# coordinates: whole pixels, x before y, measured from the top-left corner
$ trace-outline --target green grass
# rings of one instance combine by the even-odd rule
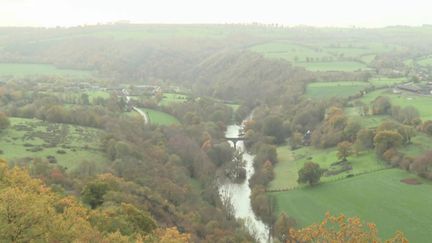
[[[175,117],[167,113],[151,109],[145,108],[140,108],[140,109],[148,114],[150,120],[150,124],[165,125],[175,125],[180,124],[179,120]]]
[[[95,100],[93,99],[99,98],[108,99],[110,97],[110,93],[109,93],[105,91],[88,91],[90,92],[86,92],[89,97],[90,100]]]
[[[411,242],[430,242],[430,225],[432,225],[432,219],[430,212],[430,203],[432,199],[432,186],[428,181],[421,185],[409,185],[399,182],[403,179],[417,177],[399,169],[390,169],[329,183],[325,183],[314,187],[308,187],[287,192],[270,193],[275,196],[277,207],[277,213],[284,212],[296,219],[300,227],[321,222],[327,210],[334,214],[342,213],[349,216],[359,216],[362,220],[376,223],[380,234],[384,238],[389,238],[397,230],[403,231]]]
[[[318,51],[318,49],[315,49],[300,45],[299,45],[284,41],[273,41],[275,42],[270,42],[263,44],[257,45],[252,47],[251,50],[262,54],[266,57],[271,58],[281,58],[293,62],[306,62],[308,57],[309,58],[317,59],[321,60],[323,58],[329,58],[332,56],[327,53]]]
[[[374,78],[368,81],[372,84],[378,87],[382,86],[386,86],[393,85],[405,82],[408,80],[405,78],[393,78],[381,77],[377,77],[379,78]]]
[[[55,156],[59,164],[73,170],[82,160],[87,160],[102,163],[108,160],[100,147],[100,138],[104,132],[97,129],[71,125],[50,123],[35,119],[10,118],[11,126],[0,134],[0,149],[4,152],[0,156],[5,159],[10,160],[20,159],[28,157],[33,158],[45,158],[50,155]],[[36,147],[41,147],[44,149],[35,153],[28,150]],[[64,150],[67,154],[58,154],[57,150]],[[55,144],[55,147],[47,146],[52,143]]]
[[[228,104],[226,105],[233,109],[233,111],[235,111],[241,106],[238,104]]]
[[[344,109],[345,114],[352,120],[357,121],[358,121],[362,127],[371,128],[373,128],[379,126],[383,121],[393,119],[389,116],[385,115],[375,115],[361,116],[360,114],[359,107],[349,107]]]
[[[360,91],[365,89],[369,84],[365,82],[343,81],[337,82],[320,82],[310,83],[307,88],[306,93],[307,96],[315,98],[320,98],[341,97],[346,97],[352,95],[358,94]]]
[[[372,62],[375,58],[376,56],[375,54],[372,54],[368,55],[364,55],[360,57],[360,60],[364,62],[364,63],[368,63],[368,64]]]
[[[316,149],[312,147],[305,147],[292,151],[289,146],[282,146],[277,148],[277,151],[279,163],[275,165],[274,172],[275,170],[275,178],[269,185],[269,189],[279,189],[290,188],[298,186],[297,180],[298,178],[298,170],[303,167],[304,163],[311,161],[320,164],[321,168],[327,169],[331,167],[331,164],[338,161],[336,148],[322,149]],[[358,155],[349,156],[348,160],[353,169],[333,176],[322,177],[322,182],[330,181],[349,174],[355,174],[375,170],[383,167],[383,163],[377,159],[373,151],[366,151]]]
[[[422,66],[432,66],[432,57],[428,57],[423,59],[422,59],[418,61],[418,64]]]
[[[418,132],[416,136],[411,140],[412,144],[410,144],[404,147],[399,149],[399,151],[409,156],[415,157],[421,155],[425,152],[431,150],[432,150],[432,137],[420,132]]]
[[[163,98],[160,103],[161,105],[165,105],[165,106],[169,105],[173,103],[181,103],[187,101],[187,100],[189,97],[189,96],[181,94],[171,93],[164,93],[163,96]]]
[[[368,104],[373,101],[376,97],[381,96],[386,96],[390,98],[392,105],[397,105],[401,107],[414,106],[419,112],[423,120],[432,120],[432,96],[421,96],[414,94],[406,93],[398,94],[394,94],[388,91],[377,90],[366,95],[361,99],[364,103]]]
[[[341,71],[350,72],[360,70],[364,70],[368,69],[365,65],[359,62],[349,61],[334,61],[332,62],[310,62],[296,63],[295,65],[304,67],[308,70],[313,71]]]
[[[64,69],[59,69],[52,65],[42,64],[28,64],[6,63],[0,63],[0,76],[20,76],[20,77],[24,76],[45,75],[64,76],[87,77],[91,77],[91,72],[87,71],[80,70]]]

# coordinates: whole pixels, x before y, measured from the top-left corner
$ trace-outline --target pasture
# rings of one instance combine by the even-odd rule
[[[53,156],[57,159],[57,163],[71,170],[80,164],[79,163],[85,160],[101,163],[109,160],[101,149],[101,143],[100,139],[104,132],[97,129],[78,126],[65,124],[50,123],[35,119],[10,118],[11,124],[9,128],[0,133],[0,143],[1,157],[10,161],[25,158],[41,158],[45,159],[49,156]]]
[[[390,100],[393,105],[397,105],[401,107],[412,106],[416,108],[419,112],[423,120],[432,120],[432,96],[420,96],[415,94],[409,93],[394,94],[386,90],[379,90],[367,94],[363,97],[361,99],[364,103],[369,104],[376,98],[379,96],[387,96]]]
[[[276,42],[271,42],[263,44],[257,45],[251,48],[251,50],[262,54],[266,57],[271,58],[281,58],[293,62],[298,63],[305,62],[312,59],[315,60],[319,60],[331,58],[331,54],[320,51],[318,48],[310,48],[306,46],[302,45],[294,44],[289,42],[279,41],[274,41]]]
[[[425,58],[424,58],[418,61],[418,64],[421,66],[432,66],[432,57],[427,57]]]
[[[396,78],[380,77],[376,77],[371,79],[368,82],[377,87],[388,86],[389,86],[402,83],[407,82],[407,78]]]
[[[185,102],[188,100],[189,96],[183,94],[171,93],[163,93],[163,97],[161,101],[160,100],[160,105],[164,105],[167,106],[174,103],[180,103]]]
[[[297,66],[301,66],[310,71],[319,71],[323,72],[332,71],[342,71],[349,72],[361,70],[367,70],[368,68],[362,63],[354,61],[333,61],[329,62],[312,62],[296,63]]]
[[[336,148],[322,149],[318,149],[311,147],[305,147],[292,151],[289,146],[281,146],[277,148],[278,159],[279,163],[276,164],[274,169],[275,175],[274,180],[269,185],[269,189],[282,189],[295,187],[300,185],[297,182],[298,176],[298,172],[306,162],[312,161],[319,164],[321,168],[326,169],[333,172],[341,169],[341,165],[331,165],[334,163],[339,161]],[[325,182],[333,180],[337,178],[344,177],[350,174],[354,174],[363,173],[376,170],[384,167],[384,163],[377,159],[374,151],[366,151],[356,155],[349,156],[347,165],[352,166],[352,170],[348,170],[334,175],[321,177],[321,181]]]
[[[369,84],[365,82],[345,81],[341,81],[337,82],[319,82],[311,83],[307,86],[306,95],[310,97],[319,99],[319,98],[342,97],[346,97],[357,94],[361,91],[365,89]]]
[[[38,75],[43,76],[47,75],[52,76],[69,76],[83,78],[90,77],[92,72],[81,70],[65,69],[61,69],[56,67],[52,65],[44,64],[29,64],[7,63],[0,63],[0,76],[17,76],[21,77],[30,76],[36,76]]]
[[[253,51],[262,54],[266,57],[271,58],[284,59],[294,63],[294,65],[304,67],[311,71],[350,71],[363,70],[368,69],[366,65],[371,63],[375,58],[377,54],[399,50],[400,46],[389,45],[378,43],[360,43],[350,42],[334,44],[335,43],[305,43],[299,44],[288,41],[284,41],[272,41],[256,45],[249,49]]]
[[[167,125],[167,126],[171,125],[175,125],[180,124],[180,121],[175,117],[167,113],[151,109],[145,108],[141,108],[139,109],[148,114],[150,124],[161,125]]]
[[[430,238],[430,227],[432,220],[430,209],[430,203],[432,199],[432,187],[431,183],[423,180],[410,173],[397,169],[389,169],[333,182],[320,184],[314,187],[304,187],[300,189],[284,192],[270,193],[275,199],[277,213],[284,212],[296,219],[299,226],[305,226],[314,223],[321,222],[326,212],[336,215],[343,213],[348,216],[358,216],[364,221],[376,223],[381,237],[388,238],[398,230],[402,230],[411,242],[428,242]],[[424,184],[416,185],[408,185],[400,181],[408,178],[415,178]]]

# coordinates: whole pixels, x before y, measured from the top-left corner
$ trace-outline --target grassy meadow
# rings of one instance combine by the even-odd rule
[[[164,93],[163,95],[163,99],[161,100],[160,105],[164,105],[167,106],[174,103],[181,103],[187,101],[187,98],[188,100],[189,96],[183,94],[171,93]]]
[[[361,99],[364,103],[368,104],[372,102],[376,97],[381,96],[386,96],[390,98],[392,105],[397,105],[401,107],[412,106],[416,108],[419,112],[423,120],[432,120],[432,96],[421,96],[414,94],[408,93],[394,94],[387,90],[379,90],[377,91],[371,92],[367,94]]]
[[[275,178],[269,185],[269,189],[284,189],[299,186],[297,182],[298,176],[298,171],[303,167],[304,163],[311,161],[320,164],[321,168],[329,169],[331,171],[341,168],[338,166],[332,166],[332,164],[339,161],[336,148],[322,149],[318,149],[311,147],[305,147],[292,151],[289,146],[279,146],[277,149],[279,163],[276,164],[274,169],[275,173]],[[365,151],[358,155],[353,155],[348,158],[348,165],[352,166],[352,170],[346,171],[336,175],[330,176],[323,176],[320,180],[324,182],[334,180],[337,178],[344,177],[350,174],[357,174],[376,170],[384,167],[384,164],[376,158],[374,151]]]
[[[340,81],[336,82],[320,82],[310,83],[307,88],[306,93],[307,96],[318,99],[320,98],[341,97],[345,97],[357,94],[362,90],[364,90],[369,84],[366,82],[344,81]]]
[[[364,70],[368,69],[366,64],[370,64],[375,58],[377,54],[399,50],[400,46],[387,45],[379,43],[364,43],[358,44],[354,42],[339,43],[337,45],[325,43],[305,43],[299,44],[288,41],[279,40],[281,41],[272,41],[255,45],[249,49],[253,51],[262,54],[266,57],[271,58],[284,59],[293,63],[297,66],[301,66],[311,71],[349,71]]]
[[[352,61],[331,61],[329,62],[314,62],[296,63],[297,66],[300,66],[305,68],[310,71],[320,71],[324,72],[329,71],[343,71],[348,72],[360,70],[365,70],[368,68],[363,63]]]
[[[296,219],[299,226],[305,226],[314,223],[321,222],[326,212],[337,214],[343,213],[348,216],[359,216],[362,220],[376,223],[381,237],[388,238],[398,230],[402,230],[411,242],[428,242],[430,238],[430,227],[432,220],[430,209],[430,203],[432,199],[432,184],[400,169],[389,169],[333,182],[325,183],[312,187],[306,187],[286,192],[270,193],[274,196],[278,213],[285,212]],[[418,185],[408,185],[400,181],[408,178],[415,178],[424,184]]]
[[[92,73],[89,71],[78,70],[66,69],[61,69],[56,67],[52,65],[44,64],[30,64],[8,63],[0,63],[0,76],[17,76],[21,77],[28,76],[42,75],[67,76],[71,76],[83,78],[90,77]]]
[[[150,123],[150,124],[163,125],[175,125],[180,124],[180,121],[175,117],[167,113],[151,109],[145,108],[140,108],[142,111],[147,113],[149,117]]]
[[[2,153],[0,157],[9,160],[28,158],[47,158],[47,156],[53,156],[57,159],[57,163],[69,169],[75,168],[81,161],[85,160],[102,163],[108,160],[101,149],[101,143],[100,139],[104,132],[97,129],[78,126],[65,124],[50,123],[35,119],[10,118],[11,124],[9,128],[0,133],[0,149]]]

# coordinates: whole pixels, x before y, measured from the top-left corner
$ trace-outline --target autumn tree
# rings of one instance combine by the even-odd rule
[[[95,181],[88,183],[84,188],[81,194],[82,201],[87,204],[91,206],[92,210],[99,206],[103,204],[104,200],[104,198],[103,198],[105,194],[108,190],[108,186],[106,183],[99,181]]]
[[[351,143],[347,141],[343,141],[337,145],[338,152],[337,153],[338,158],[342,160],[342,161],[346,161],[348,156],[352,155],[353,151],[352,150],[352,143]]]
[[[309,242],[345,242],[349,243],[366,242],[372,242],[403,243],[408,243],[408,241],[402,232],[398,232],[391,238],[383,242],[379,237],[376,225],[372,223],[363,223],[358,217],[348,218],[344,215],[336,216],[331,216],[328,212],[321,223],[312,225],[298,230],[294,229],[290,229],[290,236],[293,237],[285,242],[298,242],[302,243]]]
[[[302,134],[298,132],[294,132],[290,138],[290,144],[292,149],[296,149],[300,147],[302,143],[303,139],[303,138]]]
[[[10,124],[10,123],[9,119],[5,113],[1,112],[0,113],[0,131],[7,128]]]
[[[268,136],[274,137],[275,138],[275,142],[276,144],[280,144],[284,142],[285,140],[285,130],[283,125],[283,121],[280,117],[276,116],[270,116],[265,119],[263,125],[263,133]]]
[[[366,128],[364,128],[359,131],[358,132],[356,137],[355,146],[356,152],[358,152],[369,149],[372,149],[374,145],[374,135],[375,135],[373,130]]]
[[[429,121],[425,121],[422,126],[422,131],[427,134],[431,136],[432,136],[432,120],[427,120]]]
[[[294,228],[296,225],[296,221],[292,218],[288,217],[283,211],[279,216],[274,224],[273,228],[274,232],[274,237],[278,239],[282,242],[284,242],[290,239],[290,235],[289,234],[290,230]]]
[[[301,184],[307,183],[310,185],[315,185],[319,182],[321,177],[323,173],[323,170],[321,169],[319,164],[312,162],[308,162],[304,164],[304,165],[298,172],[298,183],[303,183]]]
[[[389,114],[391,114],[391,105],[390,100],[388,97],[382,96],[378,96],[372,103],[372,111],[374,115]]]
[[[403,138],[398,132],[394,131],[392,131],[385,130],[377,133],[374,138],[375,149],[377,154],[381,157],[388,149],[393,148],[397,148],[402,145]]]

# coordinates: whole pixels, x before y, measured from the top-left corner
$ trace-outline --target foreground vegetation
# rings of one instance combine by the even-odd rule
[[[300,226],[304,226],[320,221],[322,217],[326,212],[330,212],[335,215],[342,214],[350,216],[358,216],[364,220],[376,223],[379,229],[380,236],[387,238],[391,236],[395,231],[403,229],[404,232],[409,239],[414,242],[427,242],[429,237],[428,226],[432,222],[427,212],[432,188],[432,184],[425,180],[403,171],[396,169],[387,170],[358,176],[344,180],[299,189],[287,192],[272,193],[271,195],[275,197],[278,212],[285,212],[295,218]],[[403,179],[413,178],[422,184],[416,185],[412,185],[402,182]],[[422,197],[422,201],[417,199]]]

